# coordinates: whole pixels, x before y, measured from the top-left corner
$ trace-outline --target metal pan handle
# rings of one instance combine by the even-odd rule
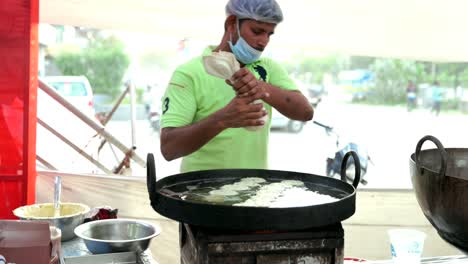
[[[416,168],[422,172],[422,169],[419,157],[420,157],[420,154],[423,143],[428,140],[433,142],[437,147],[441,156],[441,167],[438,175],[442,177],[446,175],[447,164],[448,156],[447,158],[447,153],[444,147],[440,141],[435,137],[430,135],[426,135],[421,139],[420,140],[417,144],[415,152],[415,158]]]
[[[341,166],[341,171],[340,175],[342,181],[347,182],[346,177],[346,168],[347,162],[350,156],[354,157],[353,158],[354,165],[355,169],[355,176],[352,184],[356,189],[361,179],[361,169],[360,160],[356,152],[352,151],[348,151],[345,155],[342,161]]]
[[[156,197],[156,173],[154,156],[152,153],[148,153],[147,156],[147,162],[146,166],[147,170],[147,188],[149,193],[149,197],[152,203]]]

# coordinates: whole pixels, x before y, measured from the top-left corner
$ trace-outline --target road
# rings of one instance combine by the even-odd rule
[[[326,100],[317,107],[314,120],[328,124],[336,128],[341,136],[341,142],[353,141],[366,148],[373,161],[374,165],[369,165],[367,179],[369,183],[365,188],[412,188],[409,172],[409,156],[414,153],[417,142],[425,135],[434,135],[447,147],[468,148],[468,142],[466,136],[468,129],[467,115],[442,113],[438,116],[431,115],[427,109],[421,109],[411,112],[407,112],[405,107],[393,107],[344,104]],[[320,175],[324,174],[325,161],[327,154],[334,151],[333,140],[327,136],[321,128],[309,122],[301,133],[296,136],[278,132],[272,133],[270,149],[270,168],[309,172]],[[423,148],[435,148],[433,144],[428,142],[424,144]]]
[[[411,184],[409,172],[409,156],[413,153],[418,140],[425,135],[433,135],[440,139],[445,147],[468,148],[466,137],[468,129],[467,115],[443,112],[438,116],[431,115],[427,109],[419,109],[408,113],[405,107],[399,106],[392,107],[384,106],[375,106],[341,103],[336,100],[325,98],[315,110],[314,120],[333,126],[340,135],[341,143],[352,141],[367,149],[374,164],[369,165],[367,176],[368,184],[359,188],[389,188],[406,189],[411,188]],[[296,171],[324,175],[326,157],[335,151],[334,138],[327,135],[322,128],[308,122],[300,133],[293,134],[283,131],[273,130],[270,137],[269,165],[270,169]],[[62,144],[38,126],[38,152],[43,156],[49,156],[52,163],[62,170],[80,172],[98,172],[96,168],[91,169],[88,162],[74,154],[74,151]],[[147,120],[138,120],[136,127],[136,153],[144,158],[150,152],[155,154],[158,178],[178,173],[180,160],[169,162],[165,161],[160,154],[159,147],[159,134],[152,131]],[[129,147],[131,145],[131,134],[130,121],[111,121],[105,128]],[[73,121],[68,120],[66,127],[73,132],[68,135],[79,145],[86,145],[94,134],[92,130],[82,128]],[[117,149],[105,146],[99,156],[101,161],[109,167],[115,166],[121,158],[121,153],[115,158],[113,152],[119,153]],[[145,169],[141,168],[136,164],[132,164],[132,175],[145,175]],[[434,144],[426,143],[423,148],[434,148]]]

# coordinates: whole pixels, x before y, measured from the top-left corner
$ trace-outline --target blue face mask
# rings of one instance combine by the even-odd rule
[[[244,64],[249,64],[259,60],[260,56],[261,56],[262,52],[252,47],[246,42],[244,38],[241,37],[239,27],[239,20],[236,21],[237,27],[238,37],[239,37],[236,43],[237,44],[232,44],[232,36],[230,41],[228,41],[230,47],[237,60],[238,60]]]

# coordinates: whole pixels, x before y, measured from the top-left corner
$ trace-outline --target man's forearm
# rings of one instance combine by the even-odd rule
[[[264,99],[265,102],[269,104],[280,112],[284,115],[292,119],[297,120],[304,121],[308,121],[312,119],[314,112],[312,107],[305,96],[301,93],[297,91],[285,90],[264,82],[261,83],[262,89],[266,90],[269,93],[269,97]]]
[[[163,128],[161,132],[161,152],[165,159],[169,161],[191,154],[199,149],[221,132],[226,128],[222,124],[217,117],[217,112],[211,116],[196,123],[182,127],[172,128]]]

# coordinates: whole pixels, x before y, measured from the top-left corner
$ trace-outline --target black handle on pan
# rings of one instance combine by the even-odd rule
[[[441,177],[446,175],[447,163],[448,156],[447,158],[447,153],[441,142],[435,137],[430,135],[426,135],[418,142],[416,147],[415,154],[415,159],[416,167],[418,170],[422,170],[419,158],[420,156],[421,149],[424,142],[428,140],[433,142],[437,147],[441,156],[441,166],[439,174]]]
[[[155,162],[154,157],[152,153],[148,153],[147,156],[147,162],[146,166],[147,170],[147,188],[149,193],[149,197],[151,201],[152,204],[156,197],[156,185],[155,187],[156,181],[156,175]]]
[[[347,162],[350,156],[354,157],[353,158],[354,165],[355,169],[355,175],[354,180],[352,184],[356,189],[360,181],[361,175],[361,167],[359,158],[356,152],[352,151],[348,151],[345,155],[341,164],[341,171],[340,175],[342,181],[347,182],[346,177],[346,169]]]

